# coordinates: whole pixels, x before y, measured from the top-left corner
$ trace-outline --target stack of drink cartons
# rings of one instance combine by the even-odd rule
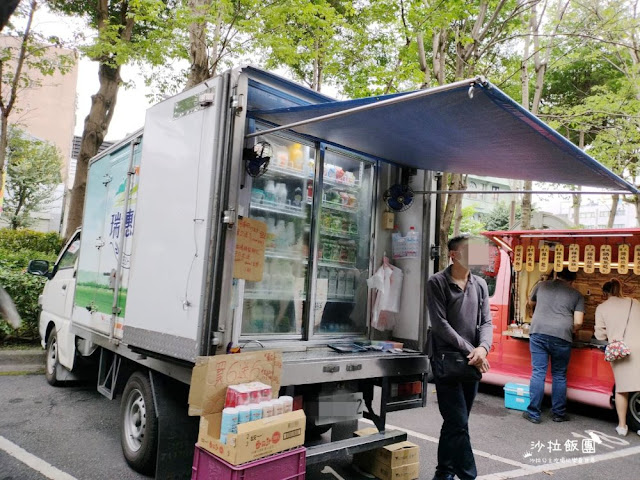
[[[367,472],[372,474],[381,480],[414,480],[419,478],[419,446],[409,441],[403,441],[385,447],[354,455],[354,462],[358,467]],[[377,429],[372,427],[356,431],[355,436],[364,436],[378,433]]]
[[[247,469],[247,463],[304,445],[306,418],[303,410],[292,410],[293,399],[289,397],[271,398],[279,392],[282,363],[282,354],[278,351],[261,350],[253,352],[197,358],[193,371],[189,397],[189,415],[200,415],[200,427],[198,439],[198,447],[211,453],[231,465],[241,465]]]

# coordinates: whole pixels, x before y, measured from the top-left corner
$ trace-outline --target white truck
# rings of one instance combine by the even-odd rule
[[[111,400],[121,394],[121,438],[124,457],[134,469],[164,478],[188,478],[198,422],[187,416],[187,389],[196,356],[225,354],[237,346],[283,350],[282,390],[304,405],[310,434],[332,429],[331,441],[309,448],[306,463],[314,463],[406,439],[404,432],[385,431],[386,412],[425,406],[428,362],[422,351],[427,320],[424,286],[438,252],[434,193],[439,170],[634,189],[523,110],[482,77],[418,92],[340,102],[251,66],[228,71],[149,109],[142,129],[95,157],[89,165],[82,229],[71,237],[52,268],[44,261],[32,260],[28,271],[49,277],[41,298],[40,334],[47,352],[46,379],[52,385],[74,378],[84,365],[98,369],[97,389]],[[394,260],[405,273],[399,314],[380,313],[366,281],[392,252],[390,210],[401,211],[413,207],[395,219],[403,231],[412,226],[422,235],[417,253]],[[350,438],[359,417],[370,418],[381,432],[376,436]],[[368,342],[379,338],[403,342],[403,349],[373,350]],[[383,335],[371,327],[382,321],[390,331]]]

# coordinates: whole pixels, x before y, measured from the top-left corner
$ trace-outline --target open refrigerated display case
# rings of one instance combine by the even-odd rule
[[[367,304],[368,292],[365,284],[370,272],[370,235],[372,215],[372,186],[374,170],[373,163],[334,148],[325,148],[323,157],[321,202],[316,211],[318,216],[317,257],[315,300],[314,332],[320,334],[348,333],[357,334],[366,334]]]
[[[373,216],[372,188],[374,177],[374,162],[319,143],[314,144],[291,135],[273,134],[258,137],[258,141],[268,143],[272,153],[265,173],[247,180],[251,193],[247,211],[250,218],[264,222],[267,227],[265,262],[262,280],[258,282],[243,281],[236,314],[241,316],[242,336],[250,338],[270,338],[274,337],[308,339],[314,335],[365,335],[367,328],[367,305],[368,293],[366,282],[370,272],[371,223]],[[314,298],[309,307],[306,303],[308,298]]]
[[[271,145],[272,155],[267,171],[258,177],[252,179],[249,217],[264,222],[267,230],[264,270],[261,282],[245,282],[242,313],[242,334],[255,335],[267,335],[280,334],[301,335],[303,326],[303,311],[306,298],[310,231],[311,205],[307,200],[307,183],[313,180],[314,149],[312,145],[280,136],[269,135],[262,139]]]

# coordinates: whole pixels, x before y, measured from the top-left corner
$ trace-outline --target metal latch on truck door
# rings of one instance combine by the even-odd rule
[[[230,228],[236,223],[237,219],[237,213],[234,208],[227,210],[223,211],[223,216],[222,223],[227,224],[229,229]]]

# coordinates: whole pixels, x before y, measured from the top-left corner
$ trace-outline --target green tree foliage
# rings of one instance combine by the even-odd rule
[[[12,298],[22,319],[22,326],[17,331],[0,318],[0,341],[18,341],[22,340],[31,341],[38,338],[38,297],[42,291],[46,279],[25,273],[29,261],[33,259],[42,259],[54,262],[63,242],[60,236],[54,233],[45,233],[23,230],[0,229],[0,283]]]
[[[460,226],[460,233],[463,234],[477,235],[478,234],[485,229],[485,225],[482,221],[475,218],[476,211],[473,206],[469,206],[462,208],[462,218]],[[454,235],[453,228],[453,222],[450,227],[449,233],[449,237],[452,237]]]
[[[60,172],[62,164],[62,157],[55,146],[46,142],[30,138],[21,130],[10,127],[8,143],[8,160],[6,190],[2,216],[9,224],[12,229],[24,228],[30,225],[33,220],[31,214],[44,208],[53,198],[55,189],[62,181]]]
[[[39,3],[35,0],[29,0],[18,5],[8,26],[3,32],[3,40],[0,47],[0,186],[6,172],[7,162],[6,156],[9,133],[9,119],[11,115],[22,110],[19,103],[20,93],[26,89],[40,86],[44,77],[52,75],[57,72],[65,73],[69,71],[76,59],[72,56],[58,53],[53,47],[60,46],[57,37],[45,37],[32,29],[32,25]]]
[[[503,202],[500,202],[488,213],[483,216],[481,220],[484,225],[484,230],[491,231],[496,231],[509,230],[509,223],[510,209],[508,205]],[[515,213],[516,220],[521,220],[521,208],[518,206]]]
[[[67,218],[67,235],[71,234],[81,223],[89,159],[96,154],[108,130],[116,106],[118,91],[123,82],[120,74],[122,65],[133,63],[143,63],[158,64],[163,63],[172,41],[172,34],[175,2],[170,0],[51,0],[47,4],[54,11],[83,19],[93,30],[94,35],[87,35],[88,41],[79,47],[82,53],[99,64],[98,75],[100,86],[96,94],[92,96],[91,108],[85,120],[75,176]]]

